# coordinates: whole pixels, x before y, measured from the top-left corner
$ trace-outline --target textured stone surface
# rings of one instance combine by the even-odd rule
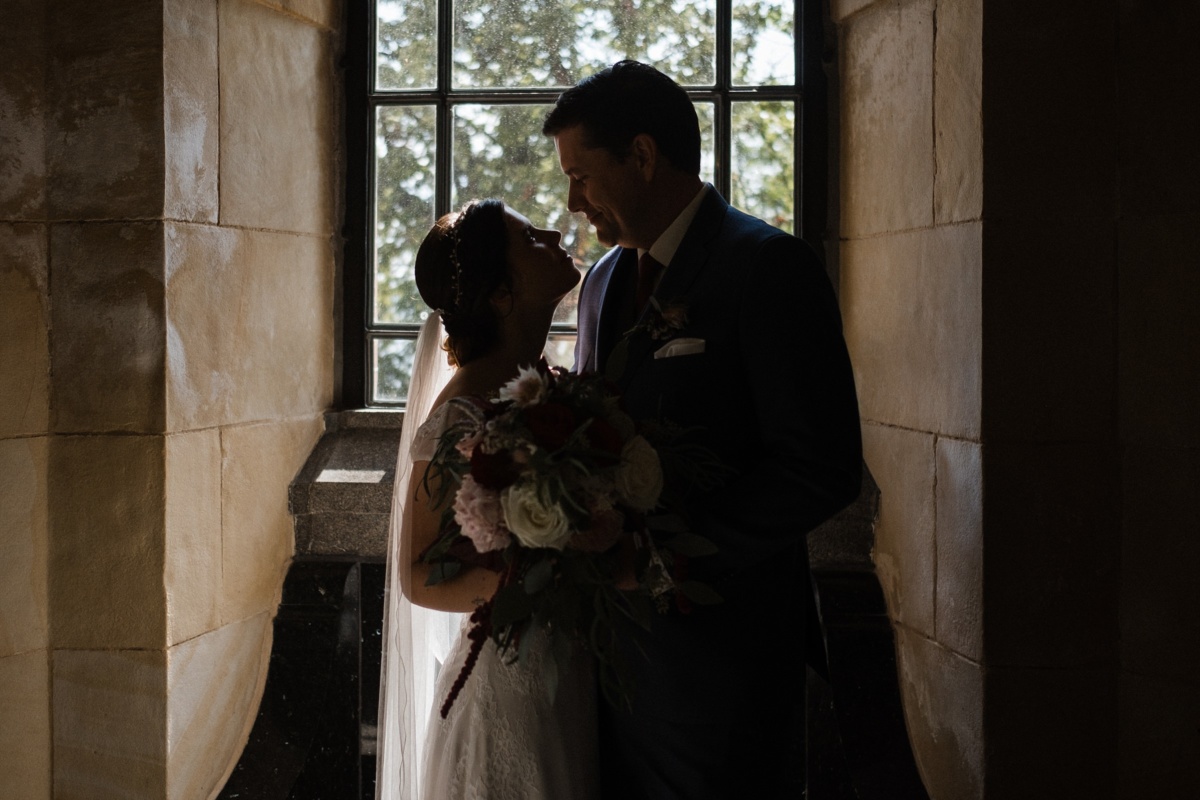
[[[872,553],[877,575],[888,602],[890,618],[932,637],[934,631],[934,591],[936,558],[934,525],[935,471],[934,437],[924,433],[867,424],[863,430],[865,460],[879,487],[881,498],[881,509],[875,530],[875,545]]]
[[[47,232],[45,225],[0,223],[0,325],[0,435],[44,433],[49,425],[50,357],[48,329],[50,321]]]
[[[1152,6],[1131,2],[1119,4],[1120,24],[1120,56],[1117,74],[1121,112],[1118,125],[1121,208],[1123,214],[1172,213],[1200,214],[1200,138],[1200,104],[1195,103],[1196,76],[1200,74],[1200,48],[1196,48],[1194,32],[1200,28],[1200,3],[1159,3]]]
[[[51,800],[51,747],[49,659],[47,649],[41,649],[13,656],[0,657],[0,741],[0,797],[24,800]]]
[[[294,550],[293,532],[287,504],[287,489],[321,432],[322,422],[319,417],[233,427],[222,431],[222,499],[223,563],[222,620],[229,621],[243,619],[278,606],[283,579]]]
[[[982,585],[984,544],[983,516],[983,447],[977,443],[939,437],[936,447],[936,639],[948,647],[977,662],[982,659],[983,641]]]
[[[1184,682],[1126,673],[1120,678],[1119,755],[1117,800],[1141,800],[1145,798],[1186,798],[1200,796],[1200,730],[1195,722],[1200,716],[1200,688],[1194,681]]]
[[[282,6],[285,11],[299,16],[327,28],[333,29],[339,24],[342,11],[342,0],[283,0]],[[274,1],[267,4],[274,5]]]
[[[51,281],[53,288],[51,353],[54,366],[52,389],[55,431],[66,433],[122,431],[161,432],[164,418],[164,355],[166,335],[163,323],[163,231],[161,223],[86,223],[53,225],[51,232]]]
[[[65,0],[50,5],[50,32],[48,96],[54,99],[52,113],[53,135],[47,137],[49,168],[54,177],[49,186],[50,213],[55,220],[150,218],[162,215],[164,160],[163,91],[163,4],[159,1],[123,0],[111,3],[95,3],[90,0]]]
[[[986,678],[985,705],[988,758],[986,781],[987,797],[1020,798],[1112,798],[1115,790],[1117,754],[1117,684],[1115,671],[1107,667],[1099,669],[1012,669],[989,667]]]
[[[174,431],[322,412],[332,401],[333,371],[333,263],[329,241],[312,237],[169,223],[167,227],[167,384],[168,428]]]
[[[1200,448],[1200,368],[1200,327],[1196,323],[1200,300],[1200,275],[1196,255],[1200,250],[1200,213],[1125,220],[1119,227],[1119,287],[1120,429],[1123,442]]]
[[[1118,126],[1113,121],[1117,100],[1115,3],[1095,3],[1090,0],[1072,0],[1068,2],[988,4],[983,37],[983,88],[985,100],[984,155],[985,184],[984,217],[989,220],[1018,219],[1112,218],[1115,212]],[[1036,14],[1037,24],[1030,24],[1030,14]]]
[[[1200,562],[1200,538],[1196,534],[1194,499],[1200,480],[1200,450],[1179,448],[1128,447],[1122,453],[1122,512],[1123,526],[1120,581],[1121,661],[1124,670],[1200,685],[1200,604],[1196,603],[1197,589],[1194,566]]]
[[[272,640],[271,614],[263,613],[241,622],[230,624],[173,648],[168,653],[167,682],[168,701],[167,726],[167,799],[178,800],[211,797],[232,770],[249,734],[263,690]]]
[[[1113,665],[1117,657],[1117,622],[1119,491],[1115,448],[1104,445],[1072,444],[1023,445],[987,443],[983,474],[987,500],[984,511],[985,549],[983,586],[986,627],[985,649],[988,665],[1054,668]]]
[[[936,175],[934,188],[935,222],[940,223],[972,220],[980,218],[983,203],[982,96],[982,58],[983,0],[940,0],[937,5],[934,80],[934,102]]]
[[[928,226],[933,220],[934,151],[933,120],[934,0],[893,1],[881,4],[847,22],[841,48],[841,225],[843,235],[852,237]]]
[[[982,329],[981,310],[982,276],[980,223],[843,242],[841,265],[845,334],[854,365],[860,410],[863,419],[970,439],[978,439],[980,428]]]
[[[390,514],[339,513],[304,513],[295,516],[295,550],[297,555],[314,556],[318,555],[357,556],[367,559],[384,559],[387,553],[390,519]]]
[[[48,446],[46,437],[0,440],[0,658],[38,649],[45,650],[48,644],[48,596],[47,592],[48,508],[47,488]]]
[[[333,231],[333,125],[331,38],[329,34],[299,19],[244,0],[231,0],[220,5],[220,85],[221,89],[220,150],[221,157],[220,196],[222,224],[323,234]]]
[[[167,674],[164,651],[103,650],[63,650],[55,653],[53,675],[54,798],[64,800],[159,800],[166,796],[166,734]]]
[[[219,604],[221,589],[221,467],[220,432],[216,429],[165,436],[165,584],[169,642],[178,643],[218,627],[220,623]]]
[[[163,19],[163,123],[166,136],[163,215],[172,219],[215,222],[218,214],[219,128],[217,1],[164,0]]]
[[[0,53],[5,53],[5,66],[0,72],[0,220],[43,220],[46,215],[46,56],[48,4],[38,0],[5,0],[2,9],[5,22],[0,28]]]
[[[932,800],[981,800],[984,796],[984,675],[981,667],[938,644],[901,626],[896,629],[899,676],[908,731],[922,779]]]
[[[1005,221],[983,223],[983,261],[986,266],[983,302],[983,417],[987,440],[1050,441],[1096,441],[1110,437],[1116,418],[1116,361],[1112,350],[1117,337],[1116,250],[1112,223],[1093,220]]]
[[[830,14],[834,21],[841,21],[850,15],[858,12],[872,5],[886,2],[886,0],[830,0]]]
[[[49,489],[51,506],[49,551],[51,640],[56,648],[161,648],[165,643],[164,563],[163,542],[164,502],[164,444],[162,436],[58,436],[51,440]]]

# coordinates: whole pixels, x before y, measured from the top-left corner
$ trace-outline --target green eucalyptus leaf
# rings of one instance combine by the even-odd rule
[[[700,557],[714,554],[719,551],[715,544],[705,537],[691,533],[680,533],[668,540],[664,544],[666,548],[674,552],[690,557]]]
[[[706,584],[696,581],[683,581],[677,584],[679,591],[692,602],[702,605],[715,605],[723,602],[722,596]]]
[[[447,562],[439,562],[433,565],[431,569],[425,584],[427,586],[435,586],[456,576],[461,572],[462,564],[456,561],[449,561]]]
[[[537,562],[528,570],[523,580],[525,592],[530,595],[538,594],[552,581],[554,570],[553,560],[547,558]]]

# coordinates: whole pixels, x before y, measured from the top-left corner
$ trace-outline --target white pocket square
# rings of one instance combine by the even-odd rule
[[[705,352],[705,340],[697,338],[678,338],[670,341],[654,353],[654,359],[674,357],[701,353]]]

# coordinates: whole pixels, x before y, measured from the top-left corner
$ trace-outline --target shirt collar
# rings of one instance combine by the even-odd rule
[[[711,185],[705,182],[690,202],[650,247],[648,251],[656,261],[664,266],[669,265],[683,239]],[[647,251],[638,249],[639,257]]]

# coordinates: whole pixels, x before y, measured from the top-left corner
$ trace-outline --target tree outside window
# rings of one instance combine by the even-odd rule
[[[370,20],[372,56],[365,87],[373,146],[370,150],[365,347],[366,404],[402,405],[406,396],[416,334],[428,311],[416,291],[412,268],[419,243],[438,216],[475,198],[499,197],[542,227],[556,228],[582,271],[605,252],[585,219],[566,210],[567,179],[560,172],[552,140],[540,135],[542,121],[561,90],[622,58],[634,58],[654,65],[683,84],[695,102],[702,126],[702,172],[733,204],[784,229],[794,231],[799,198],[797,176],[800,42],[796,0],[622,0],[615,2],[569,0],[376,0]],[[570,366],[575,330],[577,293],[560,305],[546,353],[551,362]]]

